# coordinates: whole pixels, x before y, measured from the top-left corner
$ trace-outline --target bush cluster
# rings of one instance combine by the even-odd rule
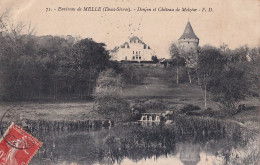
[[[184,113],[192,111],[199,110],[201,109],[199,106],[191,104],[187,104],[185,105],[181,108],[181,112]]]

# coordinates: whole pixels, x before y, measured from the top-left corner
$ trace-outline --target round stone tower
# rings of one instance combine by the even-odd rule
[[[185,52],[196,52],[198,51],[199,39],[195,34],[191,25],[189,21],[188,21],[183,34],[182,35],[179,39],[178,41],[179,45],[180,48]]]

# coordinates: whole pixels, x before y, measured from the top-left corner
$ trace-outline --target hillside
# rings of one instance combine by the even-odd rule
[[[160,105],[150,111],[165,111],[171,109],[178,109],[182,107],[186,104],[190,104],[197,105],[202,108],[204,107],[204,101],[202,96],[200,87],[195,85],[185,84],[181,84],[178,86],[169,86],[166,81],[157,77],[147,77],[143,85],[130,85],[126,86],[123,90],[122,95],[126,100],[128,100],[131,106],[138,103],[141,104],[146,104],[144,103]],[[27,102],[5,103],[0,103],[0,116],[2,116],[5,111],[9,109],[16,110],[19,118],[35,119],[36,120],[40,119],[47,120],[78,120],[95,119],[99,119],[103,117],[93,112],[93,101],[74,101],[72,102],[61,102],[45,103]],[[246,100],[242,102],[248,106],[258,106],[259,102],[258,98],[246,98]],[[208,106],[217,111],[219,108],[218,104],[212,101],[209,96],[208,102]],[[254,116],[253,113],[250,115]]]
[[[171,86],[166,82],[164,80],[157,77],[147,77],[145,80],[143,85],[130,85],[126,86],[123,90],[123,96],[126,97],[149,97],[170,98],[181,99],[198,98],[202,98],[201,91],[202,90],[198,87],[200,86],[185,84],[181,84],[178,86],[171,87],[173,86]]]

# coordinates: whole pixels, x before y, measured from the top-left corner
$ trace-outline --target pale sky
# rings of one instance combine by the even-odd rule
[[[246,44],[252,47],[260,44],[259,32],[260,26],[260,1],[254,0],[141,0],[62,0],[0,0],[0,13],[6,9],[10,9],[8,23],[16,23],[21,21],[27,24],[34,26],[38,35],[78,35],[84,38],[89,37],[98,42],[104,42],[108,49],[112,49],[116,46],[120,45],[127,41],[129,36],[138,36],[156,52],[159,57],[168,57],[168,50],[171,43],[176,42],[183,32],[189,18],[195,34],[200,38],[200,46],[206,44],[210,44],[214,46],[218,46],[223,42],[229,45],[232,49]],[[133,12],[104,12],[100,11],[92,12],[80,11],[82,12],[72,11],[57,11],[59,7],[82,8],[91,6],[96,7],[114,7],[131,8]],[[133,11],[139,7],[155,9],[154,8],[164,7],[173,9],[185,7],[201,9],[204,8],[212,8],[214,12],[160,12],[156,11],[147,12]],[[46,8],[51,8],[53,12],[46,12]]]

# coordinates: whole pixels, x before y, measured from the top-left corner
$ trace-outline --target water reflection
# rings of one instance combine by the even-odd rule
[[[181,161],[184,165],[197,165],[197,164],[200,160],[200,146],[199,144],[183,143],[181,143],[179,149],[180,157],[179,157]]]
[[[55,131],[43,131],[37,132],[36,136],[43,142],[43,146],[31,161],[31,164],[60,164],[69,165],[73,164],[86,165],[128,165],[132,164],[136,165],[141,164],[147,164],[151,165],[156,164],[177,164],[184,165],[219,164],[223,161],[223,157],[221,154],[222,149],[228,146],[225,144],[231,144],[229,140],[218,131],[212,132],[209,134],[192,134],[188,132],[184,133],[171,127],[159,126],[148,126],[144,127],[140,125],[122,125],[113,127],[110,129],[104,129],[69,132]]]

